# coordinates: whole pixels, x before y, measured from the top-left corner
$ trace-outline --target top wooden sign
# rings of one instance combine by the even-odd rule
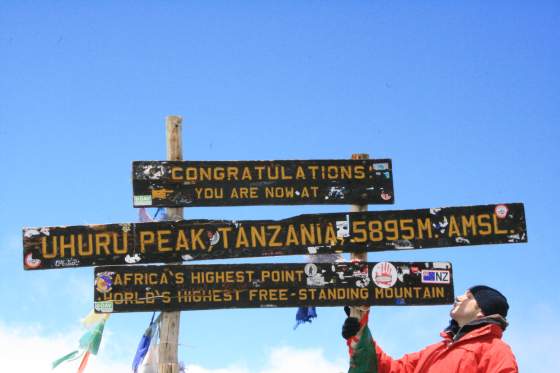
[[[392,168],[390,159],[372,160],[308,160],[240,161],[133,161],[133,194],[135,207],[183,207],[208,206],[273,205],[328,204],[394,204]]]

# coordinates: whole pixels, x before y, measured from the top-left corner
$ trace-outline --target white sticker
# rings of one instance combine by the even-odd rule
[[[150,195],[137,195],[139,196],[134,196],[134,205],[137,206],[151,206],[152,204],[152,196]]]
[[[125,262],[129,264],[133,264],[137,263],[141,260],[141,256],[137,253],[135,253],[134,256],[132,256],[128,254],[125,257]]]
[[[378,163],[373,165],[374,170],[379,171],[383,171],[388,169],[388,163]]]
[[[502,204],[501,205],[497,205],[495,208],[495,213],[498,218],[502,219],[506,217],[509,211],[507,206]]]
[[[346,215],[346,220],[340,221],[336,221],[336,226],[337,232],[336,234],[338,238],[342,238],[350,236],[349,235],[349,228],[350,224],[349,219],[349,215]]]
[[[97,302],[94,302],[94,307],[95,311],[103,313],[112,313],[113,311],[113,301],[101,301]]]
[[[210,241],[210,245],[215,245],[219,242],[220,238],[220,236],[219,232],[216,232],[211,236]]]
[[[374,282],[378,287],[383,288],[389,288],[393,286],[396,282],[398,277],[397,271],[395,267],[392,263],[388,262],[379,262],[373,267],[371,275]]]

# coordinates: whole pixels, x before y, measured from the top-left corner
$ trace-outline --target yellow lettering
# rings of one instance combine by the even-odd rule
[[[423,222],[421,218],[417,218],[418,234],[418,239],[423,239],[424,237],[424,231],[426,231],[428,238],[432,238],[432,232],[431,227],[432,227],[430,218],[429,217],[424,219],[424,221]]]
[[[238,175],[239,169],[235,167],[228,167],[227,170],[227,174],[228,180],[236,180],[238,179]]]
[[[413,220],[411,219],[402,219],[399,221],[400,227],[401,232],[402,230],[402,236],[401,234],[402,239],[406,240],[410,240],[414,238],[414,233]]]
[[[52,253],[50,253],[46,250],[48,250],[47,237],[42,237],[42,256],[46,259],[50,259],[56,257],[57,253],[57,243],[56,237],[53,237],[52,241]]]
[[[469,215],[468,219],[466,216],[461,216],[461,223],[463,230],[463,236],[465,236],[469,235],[469,228],[472,235],[472,236],[476,236],[477,235],[476,226],[474,215]]]
[[[176,245],[175,249],[176,251],[185,250],[185,251],[189,249],[188,244],[188,240],[184,230],[180,229],[181,230],[178,230]]]
[[[479,229],[478,232],[481,235],[488,235],[492,233],[492,227],[489,221],[490,219],[490,215],[488,214],[482,214],[478,216],[477,217],[477,221]]]
[[[337,244],[336,243],[337,240],[335,230],[333,225],[329,223],[327,226],[325,234],[325,242],[331,245]]]
[[[140,249],[142,253],[145,253],[146,249],[146,244],[153,244],[154,242],[155,236],[154,232],[148,231],[141,231],[140,234]]]
[[[205,249],[205,245],[201,238],[202,233],[204,232],[204,228],[202,228],[197,230],[195,229],[191,229],[190,232],[191,234],[192,248],[194,251],[198,247],[201,249]]]
[[[358,165],[354,167],[354,178],[359,179],[364,179],[366,175],[365,172],[365,167],[362,165]]]
[[[368,222],[368,226],[370,241],[375,242],[377,242],[383,240],[383,234],[381,221],[373,220]]]
[[[251,241],[255,247],[256,245],[257,247],[257,242],[263,248],[266,244],[266,234],[265,227],[263,226],[256,227],[254,226],[250,226]]]
[[[98,233],[95,238],[96,244],[96,255],[102,255],[101,252],[102,249],[105,253],[104,255],[110,255],[109,247],[110,245],[110,241],[111,239],[108,233]]]
[[[235,247],[238,248],[245,247],[249,247],[249,244],[245,230],[244,226],[239,226],[237,234],[237,237]]]
[[[269,246],[272,247],[281,247],[283,246],[281,242],[276,241],[278,236],[281,231],[281,226],[279,225],[270,225],[266,227],[268,230],[272,230],[272,235],[269,242]]]
[[[182,175],[183,169],[180,167],[172,167],[171,172],[171,179],[175,181],[179,181],[183,179],[183,173]]]
[[[367,231],[365,228],[365,221],[359,220],[357,221],[353,221],[352,223],[352,227],[353,237],[350,242],[357,243],[362,243],[367,241]]]
[[[252,179],[251,173],[248,167],[244,167],[243,169],[242,176],[242,180],[247,180],[251,181]]]
[[[299,243],[297,235],[293,225],[291,223],[288,227],[286,242],[286,245],[299,245]]]
[[[456,218],[455,216],[451,215],[449,218],[449,223],[448,236],[451,237],[456,237],[460,236],[460,232],[459,227],[457,223]]]
[[[221,227],[217,229],[219,231],[222,238],[223,245],[224,249],[228,249],[229,247],[228,233],[232,231],[232,228],[230,227]]]
[[[508,233],[507,230],[503,230],[499,229],[498,224],[498,220],[496,215],[494,213],[493,216],[493,221],[494,233],[497,234],[506,234]]]
[[[61,258],[66,256],[65,252],[66,248],[70,250],[70,257],[74,257],[75,255],[75,243],[74,234],[71,234],[69,238],[69,242],[65,243],[64,237],[63,235],[59,236],[60,240],[59,246],[60,254]]]
[[[157,240],[158,246],[157,248],[158,252],[168,252],[173,250],[173,248],[169,246],[163,246],[168,243],[169,243],[169,237],[163,237],[171,234],[171,230],[163,230],[159,231],[158,229],[157,234],[158,238]]]
[[[391,219],[384,221],[384,227],[386,232],[391,234],[392,235],[387,234],[386,237],[387,240],[397,240],[398,238],[398,230],[397,221],[392,219]]]
[[[300,229],[302,242],[300,243],[303,245],[311,244],[315,244],[315,230],[313,229],[313,225],[307,226],[304,224],[300,224]]]

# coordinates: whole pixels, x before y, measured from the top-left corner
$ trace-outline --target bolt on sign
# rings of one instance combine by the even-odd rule
[[[312,306],[369,305],[429,305],[452,304],[454,297],[451,263],[445,262],[427,262],[417,263],[387,262],[371,263],[363,262],[341,263],[204,265],[126,266],[97,267],[95,271],[94,292],[94,307],[97,312],[108,313],[117,312],[197,310],[212,309]]]
[[[283,220],[250,220],[242,221],[208,220],[187,220],[141,223],[34,228],[23,229],[24,268],[29,270],[70,267],[127,264],[170,263],[195,260],[345,252],[379,251],[527,242],[524,207],[521,203],[407,210],[358,212],[348,213],[306,214]]]
[[[149,206],[158,207],[225,206],[244,205],[260,205],[339,204],[394,204],[392,169],[390,158],[379,160],[304,160],[243,161],[133,161],[133,202],[135,207]]]

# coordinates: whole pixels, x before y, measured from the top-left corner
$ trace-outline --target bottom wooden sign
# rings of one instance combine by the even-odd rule
[[[121,266],[96,267],[95,272],[95,311],[101,313],[147,311],[201,310],[208,309],[314,306],[371,305],[428,305],[451,304],[454,299],[451,263],[445,262],[409,262],[347,263],[332,263],[253,264],[201,265]]]

